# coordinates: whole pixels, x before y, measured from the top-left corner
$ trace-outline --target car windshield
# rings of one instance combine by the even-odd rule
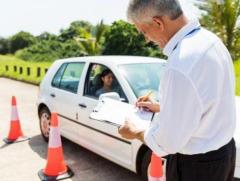
[[[152,93],[150,97],[156,100],[157,100],[157,95],[161,76],[164,70],[165,64],[165,63],[160,62],[162,63],[147,63],[127,64],[119,65],[118,67],[132,89],[134,93],[137,98],[144,95],[148,94],[151,90]]]

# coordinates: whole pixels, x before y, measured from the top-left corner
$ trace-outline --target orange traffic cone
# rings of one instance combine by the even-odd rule
[[[51,116],[51,125],[49,138],[48,151],[47,163],[45,169],[40,170],[38,173],[39,176],[42,181],[55,180],[60,180],[72,177],[73,173],[69,167],[65,164],[64,160],[63,151],[60,134],[60,131],[58,127],[58,122],[57,113],[52,113]]]
[[[12,96],[12,100],[11,117],[10,130],[7,138],[4,139],[5,143],[9,144],[14,142],[18,142],[27,140],[30,138],[23,136],[23,134],[21,128],[20,122],[18,114],[16,100],[15,96]]]
[[[165,175],[164,177],[163,172],[162,159],[156,155],[157,154],[152,153],[150,165],[149,169],[150,169],[148,173],[148,181],[165,181]]]

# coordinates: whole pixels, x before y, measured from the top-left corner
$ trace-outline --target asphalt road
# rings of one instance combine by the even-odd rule
[[[3,78],[0,78],[0,181],[38,181],[39,179],[37,173],[40,169],[44,168],[46,164],[47,148],[47,143],[44,142],[40,134],[38,119],[37,114],[36,101],[39,87]],[[67,181],[141,181],[141,179],[135,174],[81,147],[67,140],[63,140],[63,144],[65,160],[76,175]],[[6,146],[2,140],[8,135],[10,119],[11,103],[11,96],[16,95],[18,106],[18,110],[24,135],[31,137],[29,141],[17,143]]]

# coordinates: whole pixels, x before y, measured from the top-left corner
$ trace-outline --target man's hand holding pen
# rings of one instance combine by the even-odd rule
[[[151,99],[149,96],[143,96],[139,98],[138,99],[135,105],[137,107],[140,109],[147,110],[145,111],[150,111],[154,113],[160,112],[160,104],[152,100]]]
[[[126,117],[125,125],[121,126],[119,129],[119,133],[123,138],[130,139],[137,139],[143,142],[144,142],[144,134],[145,130],[138,130],[134,124],[133,125],[132,121],[127,118]],[[145,110],[153,112],[153,113],[160,112],[160,104],[151,100],[150,97],[150,96],[152,92],[149,92],[148,94],[139,98],[138,99],[135,105],[137,107],[141,110]]]

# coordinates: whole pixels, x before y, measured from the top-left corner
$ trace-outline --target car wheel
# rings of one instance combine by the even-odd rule
[[[39,119],[41,134],[43,138],[47,143],[49,139],[50,128],[50,125],[51,115],[49,110],[47,110],[49,109],[45,107],[41,109],[39,113]]]
[[[148,179],[148,175],[149,163],[150,165],[152,151],[150,150],[149,150],[144,154],[141,166],[141,177],[142,177],[144,181],[147,181]]]

